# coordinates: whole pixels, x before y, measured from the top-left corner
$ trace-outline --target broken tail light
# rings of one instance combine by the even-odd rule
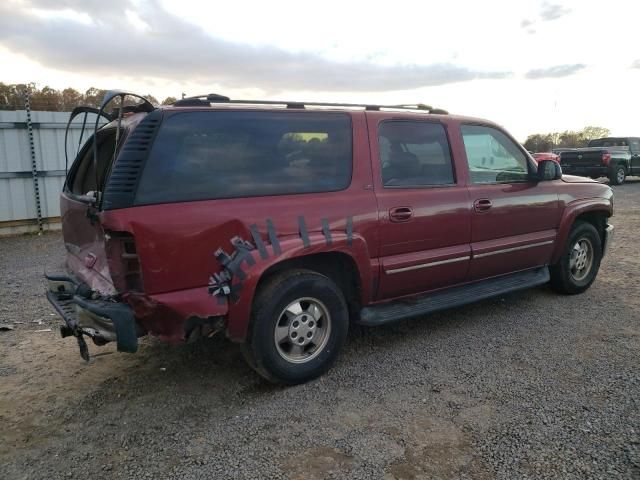
[[[117,291],[121,293],[128,292],[143,292],[142,272],[134,237],[130,233],[122,232],[112,232],[108,237],[106,244],[107,255],[109,268],[112,280]]]
[[[606,166],[607,166],[610,164],[611,158],[611,154],[609,153],[603,153],[602,156],[602,164]]]

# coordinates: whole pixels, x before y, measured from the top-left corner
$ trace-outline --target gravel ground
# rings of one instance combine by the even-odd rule
[[[42,269],[56,270],[64,252],[59,234],[0,239],[0,323],[14,323],[14,331],[0,331],[0,479],[54,478],[131,479],[149,478],[210,479],[226,478],[355,479],[490,478],[640,478],[640,318],[639,255],[630,253],[640,231],[640,181],[616,187],[616,240],[593,287],[582,296],[560,297],[543,287],[392,326],[373,329],[354,328],[338,364],[324,377],[302,386],[282,388],[266,384],[243,363],[238,347],[219,338],[174,348],[146,338],[138,355],[116,354],[112,346],[90,349],[96,355],[88,366],[81,362],[73,339],[60,340],[55,331],[59,322],[43,297]]]

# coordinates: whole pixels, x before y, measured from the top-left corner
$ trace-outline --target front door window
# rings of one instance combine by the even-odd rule
[[[471,182],[475,184],[525,182],[529,180],[529,171],[528,160],[524,153],[505,134],[494,128],[476,125],[462,125],[461,130],[466,152]]]

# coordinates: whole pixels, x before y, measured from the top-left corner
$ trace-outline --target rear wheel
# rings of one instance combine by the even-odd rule
[[[551,267],[551,283],[554,289],[562,293],[571,294],[582,293],[591,286],[598,272],[602,255],[601,238],[593,224],[579,221],[574,226],[571,231],[564,251],[558,263]]]
[[[263,377],[275,383],[292,384],[303,383],[320,375],[331,367],[346,339],[349,320],[347,306],[342,292],[330,279],[313,271],[303,270],[294,270],[281,273],[269,279],[257,294],[253,309],[249,336],[242,349],[248,363]]]
[[[626,168],[624,165],[619,164],[614,167],[610,174],[609,178],[611,184],[616,185],[620,185],[625,182],[627,173]]]

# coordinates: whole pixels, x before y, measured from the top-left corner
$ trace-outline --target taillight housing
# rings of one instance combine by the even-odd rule
[[[603,153],[602,156],[602,164],[606,166],[608,166],[611,160],[611,154],[609,153]]]
[[[124,232],[110,232],[105,235],[107,256],[110,273],[112,280],[117,291],[121,293],[128,292],[143,292],[142,272],[134,237],[130,233]]]

